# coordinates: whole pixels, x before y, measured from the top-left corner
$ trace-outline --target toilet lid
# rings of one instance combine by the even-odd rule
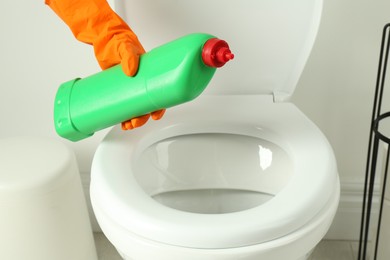
[[[227,41],[236,58],[217,72],[205,92],[209,94],[277,94],[287,97],[292,95],[312,48],[319,26],[322,8],[322,0],[301,0],[297,1],[285,0],[251,0],[247,1],[205,0],[194,1],[188,0],[166,0],[162,1],[150,0],[120,0],[115,2],[114,9],[123,17],[138,36],[145,49],[149,50],[187,34],[198,32],[208,33]]]

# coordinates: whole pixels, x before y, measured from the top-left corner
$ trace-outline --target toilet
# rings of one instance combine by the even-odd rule
[[[150,121],[143,127],[130,131],[122,131],[119,126],[113,128],[99,145],[94,157],[91,173],[91,199],[94,212],[102,230],[124,259],[141,260],[170,260],[174,259],[199,260],[260,260],[304,260],[329,229],[338,206],[340,190],[336,161],[330,144],[321,132],[289,99],[293,93],[315,40],[321,18],[322,0],[271,0],[249,1],[221,1],[130,0],[116,2],[114,7],[138,35],[147,50],[191,32],[207,32],[227,41],[235,55],[235,59],[217,72],[204,93],[193,101],[169,109],[161,121]]]

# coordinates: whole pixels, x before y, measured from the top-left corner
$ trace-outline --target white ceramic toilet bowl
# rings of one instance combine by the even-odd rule
[[[234,61],[219,69],[203,95],[191,102],[168,110],[162,121],[148,123],[142,128],[127,132],[114,128],[100,145],[95,155],[92,168],[91,197],[94,211],[102,230],[125,259],[142,260],[250,260],[303,260],[325,234],[331,223],[339,201],[339,183],[335,159],[330,145],[317,127],[288,100],[292,95],[314,44],[321,18],[323,0],[263,0],[246,2],[217,0],[181,1],[130,0],[116,2],[116,9],[132,26],[147,50],[191,32],[208,32],[228,42],[235,56]]]
[[[201,96],[197,100],[169,110],[161,121],[149,123],[140,129],[127,133],[115,127],[100,145],[95,155],[92,168],[91,197],[94,212],[103,231],[125,259],[145,260],[200,259],[243,259],[290,260],[305,259],[312,248],[323,238],[329,227],[336,211],[339,199],[339,182],[335,158],[329,143],[317,127],[290,102],[274,103],[271,95],[222,96]]]

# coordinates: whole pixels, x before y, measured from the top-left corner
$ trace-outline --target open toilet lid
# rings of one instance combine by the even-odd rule
[[[196,32],[208,33],[227,41],[235,56],[234,61],[218,71],[204,93],[213,94],[276,94],[276,98],[287,98],[292,95],[313,46],[320,22],[323,0],[252,0],[248,1],[230,0],[202,0],[196,1],[184,0],[180,1],[172,0],[157,1],[153,0],[116,0],[114,8],[128,23],[137,35],[147,51],[184,35]]]

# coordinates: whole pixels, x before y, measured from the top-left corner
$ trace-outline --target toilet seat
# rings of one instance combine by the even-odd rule
[[[321,211],[337,191],[338,178],[335,159],[331,148],[325,137],[311,121],[291,103],[274,103],[271,95],[249,96],[202,96],[190,103],[171,109],[162,121],[149,123],[141,129],[137,129],[130,133],[114,128],[100,145],[95,155],[92,167],[91,197],[94,208],[98,207],[109,218],[129,232],[145,238],[167,244],[192,248],[230,248],[257,244],[272,240],[292,232],[305,225]],[[289,154],[294,166],[293,173],[287,185],[270,200],[259,206],[242,211],[225,214],[198,214],[176,210],[163,205],[151,198],[140,186],[133,174],[136,161],[145,149],[156,142],[174,136],[187,135],[197,133],[224,133],[251,136],[275,143]]]

